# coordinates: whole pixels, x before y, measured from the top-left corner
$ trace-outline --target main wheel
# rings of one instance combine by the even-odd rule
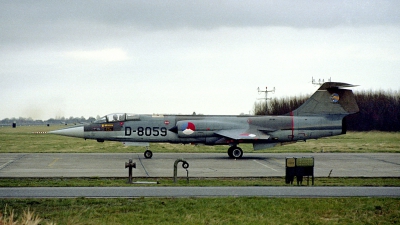
[[[235,147],[232,151],[232,158],[233,158],[237,159],[242,157],[243,155],[243,150],[241,148],[237,147]]]
[[[233,157],[232,153],[235,147],[230,147],[228,150],[228,155],[230,158],[234,158]]]
[[[240,148],[236,146],[233,146],[229,148],[228,151],[228,155],[231,159],[232,158],[238,159],[236,158],[241,158],[243,154],[243,150]]]
[[[144,152],[144,157],[147,158],[152,158],[153,153],[151,152],[153,151],[147,150]]]

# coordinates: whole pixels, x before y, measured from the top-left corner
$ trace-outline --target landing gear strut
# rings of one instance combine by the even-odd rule
[[[151,159],[153,154],[152,151],[147,148],[149,147],[146,147],[146,151],[144,153],[144,157],[149,159],[150,157]]]
[[[242,157],[243,155],[243,150],[240,148],[236,146],[233,146],[228,149],[228,154],[230,158],[232,158],[237,159]]]

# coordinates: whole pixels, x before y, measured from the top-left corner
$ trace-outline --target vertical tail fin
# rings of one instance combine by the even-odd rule
[[[354,87],[357,85],[346,84],[348,83],[330,82],[326,82],[303,104],[300,107],[293,111],[293,115],[298,116],[326,115],[342,115],[344,116],[350,114],[357,113],[359,109],[352,91],[347,89],[341,89],[347,87]]]

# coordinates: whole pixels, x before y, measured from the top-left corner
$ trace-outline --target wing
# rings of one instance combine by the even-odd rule
[[[270,135],[264,133],[258,130],[240,129],[232,129],[230,130],[222,130],[215,132],[215,133],[219,135],[230,139],[239,140],[268,140],[270,137]]]

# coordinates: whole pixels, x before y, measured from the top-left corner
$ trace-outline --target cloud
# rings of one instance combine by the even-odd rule
[[[123,61],[130,59],[129,58],[126,52],[120,49],[116,48],[113,48],[109,49],[105,49],[92,51],[88,51],[82,50],[66,52],[64,56],[78,60],[100,61],[110,62]]]
[[[141,32],[182,29],[203,30],[217,29],[228,27],[290,27],[302,29],[309,28],[317,28],[322,29],[340,26],[400,26],[400,1],[392,0],[366,1],[362,0],[358,1],[339,0],[333,1],[274,1],[270,0],[260,1],[217,1],[213,0],[191,1],[183,1],[177,0],[165,1],[161,0],[157,1],[114,1],[98,0],[96,1],[38,1],[30,2],[12,1],[0,3],[0,39],[3,43],[27,44],[40,43],[45,44],[67,42],[85,45],[92,43],[97,40],[115,40],[115,37],[132,37]]]
[[[376,0],[350,0],[258,1],[205,0],[197,1],[159,0],[149,1],[139,0],[131,1],[125,0],[107,1],[103,0],[71,1],[22,1],[0,1],[0,69],[1,84],[0,99],[4,99],[0,117],[18,116],[27,113],[46,119],[62,113],[66,116],[92,116],[121,111],[144,113],[190,113],[194,111],[205,114],[236,114],[249,111],[257,97],[256,87],[276,87],[277,92],[273,96],[289,96],[301,93],[312,93],[316,88],[310,84],[311,78],[331,78],[337,81],[359,84],[366,88],[375,87],[398,89],[399,69],[400,1]],[[49,97],[58,97],[59,101],[52,101]],[[36,110],[32,105],[41,106]]]

